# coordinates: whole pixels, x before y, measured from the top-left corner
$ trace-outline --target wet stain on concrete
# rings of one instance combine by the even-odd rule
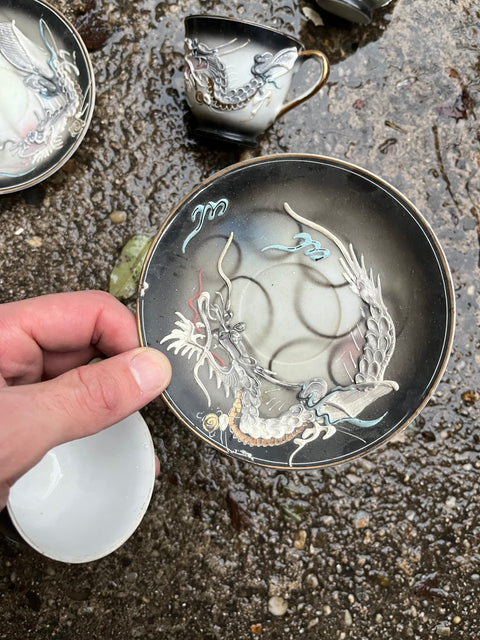
[[[364,458],[345,465],[300,473],[268,470],[226,458],[198,440],[157,402],[143,411],[151,428],[162,467],[150,508],[138,531],[119,551],[97,563],[75,566],[57,564],[6,538],[0,539],[0,639],[59,638],[245,639],[352,638],[476,639],[480,627],[479,420],[479,235],[480,151],[478,131],[480,10],[469,0],[394,0],[366,27],[345,23],[320,11],[314,2],[194,2],[99,0],[93,6],[78,0],[52,2],[74,22],[84,20],[104,28],[90,48],[99,92],[92,124],[79,150],[59,172],[33,189],[0,198],[0,294],[2,302],[53,292],[93,288],[108,289],[110,273],[128,239],[137,234],[153,236],[172,208],[202,179],[248,155],[303,152],[332,156],[362,166],[390,182],[420,209],[439,237],[451,266],[457,301],[457,331],[447,373],[423,413],[394,441]],[[183,90],[183,17],[199,11],[235,16],[265,23],[300,37],[308,48],[320,48],[331,58],[332,71],[326,87],[315,98],[285,115],[264,135],[255,151],[213,147],[195,140]],[[316,25],[301,10],[306,6],[318,12],[324,23]]]

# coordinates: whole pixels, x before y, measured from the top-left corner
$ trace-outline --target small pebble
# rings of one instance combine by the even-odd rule
[[[309,7],[304,7],[303,6],[302,11],[306,18],[312,22],[315,26],[320,26],[324,25],[323,19],[321,17],[316,11]]]
[[[446,501],[445,503],[445,507],[449,509],[451,509],[455,508],[456,504],[456,498],[453,496],[449,496]]]
[[[374,463],[364,458],[360,458],[357,462],[358,464],[364,471],[368,472],[372,471],[375,467]]]
[[[111,213],[109,217],[110,217],[111,222],[115,224],[119,224],[123,223],[127,219],[127,215],[125,211],[116,210]]]
[[[364,528],[368,527],[370,522],[370,518],[369,514],[363,511],[359,511],[355,516],[354,523],[354,525],[356,529]]]
[[[130,582],[134,582],[137,580],[138,574],[139,573],[133,572],[129,572],[125,577],[126,581]]]
[[[271,614],[277,616],[283,616],[286,612],[288,608],[288,602],[280,596],[274,596],[269,599],[268,604],[268,608]]]
[[[38,248],[42,246],[43,245],[43,241],[41,237],[37,236],[31,236],[27,241],[29,245],[33,248]]]
[[[311,573],[306,576],[305,581],[305,585],[310,589],[315,589],[318,587],[319,583],[318,578],[313,574]]]
[[[362,479],[358,476],[352,473],[351,473],[346,476],[350,483],[354,485],[360,484],[361,480]]]
[[[372,544],[373,540],[372,533],[369,531],[368,530],[364,537],[363,542],[363,544],[368,545]]]
[[[352,616],[349,610],[346,610],[344,616],[344,618],[345,626],[349,627],[352,626],[353,622]]]
[[[299,530],[296,534],[293,544],[294,548],[299,550],[303,550],[305,548],[306,538],[307,535],[305,530]]]

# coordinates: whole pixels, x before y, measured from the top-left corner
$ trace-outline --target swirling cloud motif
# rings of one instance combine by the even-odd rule
[[[312,239],[309,233],[303,232],[305,233],[298,233],[294,235],[294,239],[301,240],[296,246],[290,247],[278,244],[276,245],[270,245],[261,249],[264,251],[275,249],[292,253],[304,250],[304,255],[308,256],[314,261],[322,260],[328,257],[330,253],[329,250],[322,247],[320,242]]]
[[[191,239],[197,235],[201,230],[205,221],[206,220],[211,221],[220,216],[224,215],[227,210],[229,202],[225,197],[216,202],[209,201],[209,203],[197,205],[193,210],[191,214],[192,222],[196,222],[196,226],[186,238],[182,246],[182,253],[185,253],[187,246]]]

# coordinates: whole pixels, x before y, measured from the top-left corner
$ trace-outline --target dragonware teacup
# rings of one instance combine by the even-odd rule
[[[306,50],[298,40],[269,27],[235,19],[209,15],[192,15],[185,18],[185,59],[184,76],[187,101],[196,120],[196,133],[249,146],[257,146],[257,138],[281,116],[317,93],[325,83],[329,74],[329,61],[321,51]],[[287,101],[287,97],[295,75],[307,59],[315,61],[319,68],[314,80],[303,93]]]

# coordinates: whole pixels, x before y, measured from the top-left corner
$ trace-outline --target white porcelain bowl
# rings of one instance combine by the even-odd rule
[[[28,544],[47,557],[69,563],[81,563],[98,559],[114,551],[129,538],[141,522],[151,498],[155,477],[155,456],[150,431],[139,412],[97,434],[55,447],[33,468],[18,480],[11,489],[7,508],[15,527]]]

